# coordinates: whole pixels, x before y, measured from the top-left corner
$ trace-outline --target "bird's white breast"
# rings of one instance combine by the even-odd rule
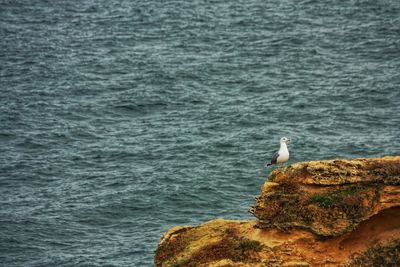
[[[283,163],[287,161],[288,161],[289,157],[289,153],[288,152],[286,153],[281,153],[283,154],[280,153],[279,157],[277,159],[277,163]]]
[[[277,163],[283,163],[287,161],[288,161],[289,157],[289,152],[285,143],[282,143],[279,151],[279,155],[277,159]]]

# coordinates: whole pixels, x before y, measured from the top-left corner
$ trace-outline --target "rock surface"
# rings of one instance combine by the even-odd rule
[[[260,196],[256,200],[256,204],[249,210],[257,217],[256,221],[231,221],[219,219],[194,227],[173,227],[162,236],[156,252],[155,260],[156,266],[340,266],[368,266],[360,263],[373,262],[393,266],[400,265],[400,156],[369,159],[317,161],[298,163],[273,171],[262,188]]]
[[[275,227],[285,230],[293,227],[306,229],[318,235],[327,237],[338,236],[351,231],[356,228],[358,224],[383,210],[393,207],[400,206],[400,157],[386,157],[377,159],[334,160],[326,161],[316,161],[294,164],[288,167],[273,171],[262,189],[261,195],[256,199],[256,204],[250,211],[259,219],[257,226],[261,228]]]

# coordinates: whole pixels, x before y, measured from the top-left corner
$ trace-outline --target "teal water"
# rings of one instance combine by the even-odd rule
[[[230,219],[252,219],[248,210],[270,170],[262,167],[277,148],[280,136],[291,136],[291,163],[316,159],[371,157],[399,154],[400,133],[400,1],[375,1],[212,1],[128,1],[124,0],[40,1],[2,0],[0,9],[0,266],[152,266],[154,253],[159,238],[170,226],[197,224],[219,217]]]

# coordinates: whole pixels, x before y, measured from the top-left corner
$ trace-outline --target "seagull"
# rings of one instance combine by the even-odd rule
[[[272,160],[266,165],[269,166],[270,166],[274,164],[281,164],[287,162],[289,158],[289,152],[287,146],[287,145],[290,141],[290,139],[286,137],[282,137],[280,140],[280,148],[273,156]]]

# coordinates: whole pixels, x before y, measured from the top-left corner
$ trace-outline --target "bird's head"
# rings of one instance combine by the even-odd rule
[[[290,142],[290,138],[284,137],[283,136],[280,140],[280,143],[284,143],[288,144]]]

